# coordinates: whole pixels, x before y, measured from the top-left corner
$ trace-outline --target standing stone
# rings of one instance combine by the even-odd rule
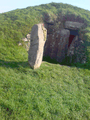
[[[44,46],[46,39],[47,35],[47,31],[43,24],[37,24],[32,27],[30,42],[30,47],[28,53],[28,61],[30,66],[34,69],[39,68],[41,64],[43,56]]]
[[[60,33],[60,37],[58,45],[57,58],[56,60],[59,62],[62,62],[63,60],[63,58],[64,60],[67,54],[69,41],[70,31],[65,29],[62,29]]]

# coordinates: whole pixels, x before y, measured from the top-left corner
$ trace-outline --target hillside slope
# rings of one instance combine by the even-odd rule
[[[19,9],[5,13],[0,14],[0,119],[5,120],[9,119],[12,120],[31,120],[29,119],[36,120],[90,120],[90,11],[78,8],[67,4],[59,3],[51,3],[47,4],[33,7],[28,7],[24,9]],[[52,20],[55,20],[57,16],[64,16],[66,20],[68,16],[73,15],[74,17],[78,17],[84,21],[85,27],[83,31],[86,49],[87,59],[87,64],[71,64],[71,66],[65,65],[61,65],[52,61],[46,60],[49,62],[43,61],[41,66],[38,70],[33,70],[29,67],[28,62],[28,54],[24,46],[18,46],[18,43],[21,42],[22,38],[27,36],[26,35],[31,32],[32,25],[42,22],[46,22],[44,20],[45,14],[48,14]]]
[[[5,13],[0,14],[0,47],[1,55],[3,58],[3,55],[1,53],[4,52],[2,45],[3,45],[4,43],[8,50],[8,47],[18,45],[19,42],[21,42],[21,39],[26,36],[26,34],[30,33],[33,25],[44,21],[45,14],[48,14],[50,18],[50,19],[55,20],[57,18],[58,22],[62,17],[64,18],[62,22],[65,22],[63,21],[68,20],[68,17],[73,16],[75,20],[76,19],[79,19],[83,21],[85,25],[85,27],[82,32],[84,36],[83,37],[83,38],[85,41],[86,48],[88,60],[89,63],[90,61],[90,11],[85,10],[80,8],[71,6],[71,5],[61,3],[59,4],[55,3],[51,3],[49,4],[43,5],[32,7],[28,7],[24,9],[19,9]]]

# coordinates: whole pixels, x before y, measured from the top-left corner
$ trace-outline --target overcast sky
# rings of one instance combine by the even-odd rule
[[[90,0],[1,0],[0,3],[0,13],[1,13],[13,10],[19,8],[20,9],[21,8],[25,8],[29,6],[34,6],[38,5],[43,4],[54,2],[58,3],[62,2],[60,3],[65,3],[73,5],[78,7],[83,8],[90,11]]]

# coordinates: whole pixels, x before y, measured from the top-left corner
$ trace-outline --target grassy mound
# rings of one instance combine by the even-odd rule
[[[26,120],[31,120],[29,119],[38,120],[65,120],[75,120],[73,119],[82,120],[89,120],[90,118],[90,62],[90,12],[83,9],[82,9],[65,4],[60,4],[52,3],[50,4],[42,5],[33,7],[29,7],[25,9],[19,9],[12,11],[6,13],[0,14],[0,66],[0,119],[3,120],[9,120],[7,119],[14,120],[21,120],[19,119]],[[43,21],[43,13],[48,12],[51,16],[53,20],[53,14],[58,15],[60,11],[61,11],[62,16],[63,15],[67,14],[67,11],[71,11],[75,14],[78,15],[82,15],[80,16],[87,21],[85,22],[89,25],[84,29],[88,31],[85,34],[84,39],[86,40],[87,52],[88,59],[87,64],[81,65],[78,64],[69,66],[61,65],[57,63],[53,63],[49,58],[49,62],[43,61],[41,66],[40,68],[36,70],[32,70],[29,66],[27,61],[28,55],[28,54],[24,47],[20,46],[18,46],[18,42],[30,32],[31,28],[34,24],[39,23]]]

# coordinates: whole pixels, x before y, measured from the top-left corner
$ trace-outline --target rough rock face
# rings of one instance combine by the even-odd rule
[[[30,41],[30,34],[28,34],[27,33],[26,38],[21,39],[25,42]]]
[[[65,61],[67,62],[67,56],[69,59],[68,58],[69,62],[68,60],[69,63],[74,62],[74,63],[78,62],[81,63],[85,63],[86,59],[85,52],[85,48],[83,40],[84,39],[79,37],[81,36],[79,33],[79,29],[80,31],[83,27],[84,25],[83,21],[81,24],[80,20],[78,23],[78,19],[74,21],[67,20],[64,24],[62,23],[63,21],[62,22],[58,20],[56,23],[55,20],[53,24],[52,25],[49,21],[48,24],[46,21],[47,31],[48,35],[47,40],[45,45],[44,56],[49,57],[52,59],[54,59],[60,63],[64,60],[65,57],[66,60]]]
[[[78,36],[76,36],[73,40],[68,50],[67,55],[69,57],[69,61],[67,62],[72,63],[70,62],[78,63],[76,62],[82,63],[86,63],[86,57],[85,52],[85,48],[83,40],[79,40]]]
[[[28,35],[26,36],[28,41],[30,40],[30,34],[26,34]]]
[[[76,36],[73,40],[67,52],[67,56],[71,57],[70,58],[68,62],[71,63],[73,59],[74,53],[75,55],[75,50],[76,48],[74,47],[77,47],[78,40],[78,36]],[[74,58],[74,60],[75,60],[75,59]]]
[[[67,53],[68,47],[68,41],[70,33],[70,31],[68,30],[63,29],[59,31],[58,31],[53,34],[49,34],[47,38],[46,44],[45,45],[44,56],[48,56],[52,59],[54,59],[59,62],[63,62],[62,61],[65,57]]]
[[[28,61],[30,65],[33,69],[35,69],[39,67],[40,67],[42,61],[44,46],[45,42],[47,33],[47,31],[44,27],[43,24],[37,24],[32,27],[30,42],[30,47],[28,53]]]
[[[30,34],[28,34],[27,33],[26,38],[22,38],[22,40],[24,43],[24,45],[27,50],[28,52],[30,45]],[[22,46],[23,45],[20,41],[18,44],[20,46]]]
[[[49,57],[54,60],[55,60],[60,63],[65,61],[69,63],[75,62],[74,63],[80,62],[78,63],[84,63],[86,62],[85,47],[83,38],[83,34],[82,33],[84,26],[85,28],[83,20],[81,22],[81,17],[79,20],[73,17],[74,18],[65,17],[65,20],[63,16],[61,19],[61,17],[59,18],[55,16],[54,15],[52,19],[50,16],[51,15],[45,14],[44,17],[45,27],[44,29],[43,24],[34,25],[32,29],[30,40],[31,41],[30,44],[28,59],[30,66],[35,69],[36,68],[37,68],[41,65],[43,54],[45,58],[46,57]],[[47,39],[46,44],[45,42],[46,38]],[[29,36],[28,34],[27,39]],[[44,55],[43,53],[44,50]],[[47,32],[47,36],[46,34]],[[45,44],[45,46],[43,45]]]
[[[65,28],[76,30],[79,29],[83,26],[83,23],[76,22],[70,21],[66,21],[65,24]]]

